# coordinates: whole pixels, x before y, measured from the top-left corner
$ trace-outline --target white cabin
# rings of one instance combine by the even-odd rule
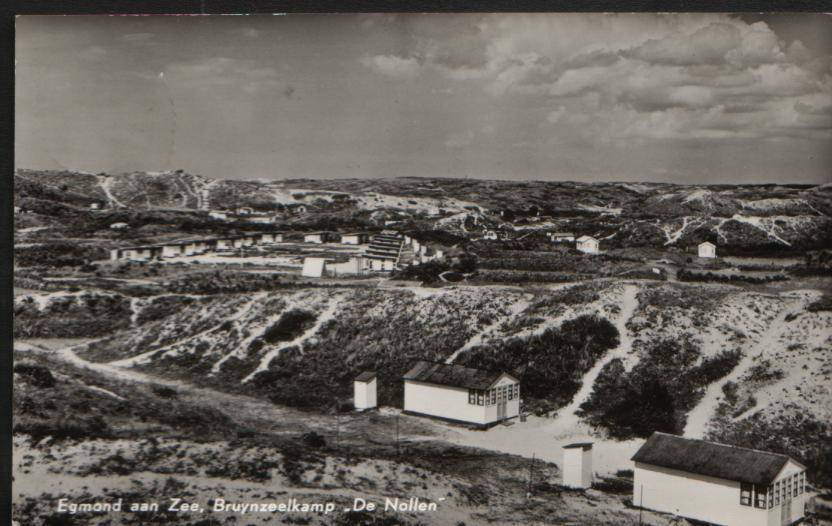
[[[582,443],[575,443],[566,445],[562,447],[563,456],[562,467],[562,478],[563,485],[569,487],[586,489],[591,487],[592,481],[592,442],[584,442]]]
[[[707,241],[698,245],[698,257],[703,258],[716,258],[716,246],[712,243]]]
[[[303,259],[303,267],[301,273],[302,276],[307,277],[322,277],[326,271],[326,259],[319,257],[307,257]]]
[[[355,409],[360,410],[372,409],[377,407],[377,376],[375,372],[365,371],[356,377],[354,381],[354,405]]]
[[[496,231],[490,230],[486,230],[483,234],[482,238],[486,240],[496,240],[498,239],[498,235]]]
[[[547,234],[553,243],[567,243],[575,242],[575,234],[568,232],[555,232]]]
[[[593,254],[599,253],[599,240],[591,236],[583,236],[579,237],[576,241],[576,249],[584,253]]]
[[[210,218],[211,218],[219,220],[223,220],[223,221],[228,219],[228,213],[223,211],[212,211],[208,214]]]
[[[367,242],[368,238],[367,234],[359,233],[347,233],[341,235],[341,244],[358,245],[363,244]]]
[[[784,526],[793,524],[803,518],[806,498],[805,485],[805,466],[785,455],[732,446],[656,432],[645,443],[631,459],[635,462],[633,497],[634,505],[691,519],[726,526]]]
[[[428,416],[454,422],[464,423],[486,428],[505,420],[518,417],[520,409],[520,391],[519,380],[507,373],[482,370],[458,365],[426,361],[418,361],[404,376],[404,412],[410,414]]]

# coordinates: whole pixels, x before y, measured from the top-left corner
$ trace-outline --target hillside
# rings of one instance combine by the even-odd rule
[[[369,225],[373,220],[396,219],[413,228],[446,230],[459,234],[507,224],[512,229],[545,228],[583,232],[605,239],[608,246],[686,247],[706,239],[718,242],[727,251],[769,251],[792,252],[829,246],[832,228],[832,187],[796,185],[735,185],[689,186],[664,184],[584,183],[531,181],[516,182],[463,179],[442,179],[302,180],[259,181],[215,180],[183,172],[111,174],[18,170],[15,175],[15,202],[51,218],[56,228],[67,215],[84,221],[82,211],[95,202],[106,209],[109,221],[122,220],[132,214],[132,221],[147,222],[142,214],[160,211],[203,214],[208,210],[248,207],[265,212],[280,212],[286,205],[302,203],[310,206],[310,215],[302,220],[286,217],[287,224],[316,228],[334,221],[350,226]]]

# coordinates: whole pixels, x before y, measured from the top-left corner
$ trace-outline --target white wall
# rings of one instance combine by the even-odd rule
[[[304,242],[307,243],[319,243],[317,244],[323,243],[322,239],[320,235],[305,235],[304,238]]]
[[[740,483],[636,462],[634,472],[633,502],[636,506],[727,526],[768,526],[769,510],[740,505]]]
[[[716,257],[716,251],[714,246],[708,245],[698,245],[698,256],[704,258],[712,258]]]
[[[513,418],[519,416],[519,396],[506,401],[506,418]],[[486,406],[486,422],[490,423],[498,421],[498,410],[497,405]],[[493,387],[498,387],[510,385],[514,385],[516,382],[506,375],[503,375],[494,385]]]
[[[377,384],[376,377],[369,382],[364,382],[354,381],[354,407],[359,410],[364,409],[375,408],[377,405]]]
[[[345,235],[341,237],[341,242],[344,244],[356,245],[360,244],[360,240],[359,236]]]
[[[599,242],[595,240],[586,240],[582,242],[578,241],[576,248],[580,251],[586,253],[597,253],[599,250]]]
[[[574,448],[563,448],[562,477],[563,485],[570,487],[581,488],[587,488],[591,487],[592,479],[592,449],[585,450],[579,446]]]
[[[326,263],[324,258],[306,257],[303,261],[303,266],[301,275],[305,277],[322,277],[326,269]]]
[[[473,405],[468,403],[468,389],[445,386],[438,386],[410,380],[406,380],[404,388],[404,410],[483,425],[487,422],[485,416],[485,406]]]

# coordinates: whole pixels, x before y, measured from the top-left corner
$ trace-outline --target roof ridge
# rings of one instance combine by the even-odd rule
[[[689,437],[658,431],[654,431],[654,434],[656,434],[668,436],[689,441],[701,442],[709,444],[728,448],[744,450],[779,457],[783,457],[791,460],[793,458],[786,454],[752,448],[723,443],[710,440]]]

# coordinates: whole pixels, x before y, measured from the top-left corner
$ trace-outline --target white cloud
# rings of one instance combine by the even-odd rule
[[[412,77],[418,74],[421,67],[419,61],[414,58],[403,58],[392,55],[377,55],[372,57],[366,57],[361,60],[363,64],[385,75],[393,77]]]

